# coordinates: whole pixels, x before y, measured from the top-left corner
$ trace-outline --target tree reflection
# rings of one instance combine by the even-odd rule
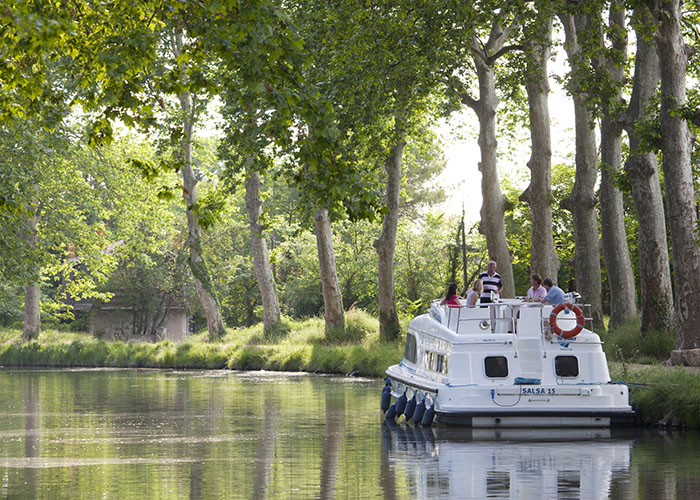
[[[392,420],[388,423],[383,421],[381,429],[382,440],[380,461],[380,484],[384,492],[384,498],[387,500],[394,500],[397,498],[396,491],[396,479],[394,471],[389,459],[389,454],[392,447],[391,431],[387,425],[397,426]]]
[[[33,373],[27,373],[22,376],[22,381],[24,408],[24,420],[25,434],[24,438],[25,448],[25,457],[27,460],[27,465],[24,470],[27,498],[38,498],[38,465],[34,459],[40,457],[40,390],[38,377]]]
[[[321,468],[321,500],[330,500],[335,498],[335,492],[337,473],[338,456],[343,435],[344,418],[345,410],[345,402],[343,393],[340,396],[332,391],[326,391],[326,424],[324,434]]]
[[[255,475],[252,498],[254,500],[263,499],[267,497],[268,486],[275,455],[277,440],[279,420],[279,409],[277,404],[267,392],[266,392],[264,402],[263,432],[257,443],[257,451],[255,465]]]

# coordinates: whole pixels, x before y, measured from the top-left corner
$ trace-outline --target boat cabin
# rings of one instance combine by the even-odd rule
[[[428,314],[417,318],[409,325],[402,364],[429,379],[450,385],[469,384],[513,384],[524,381],[554,383],[563,379],[570,383],[608,382],[609,375],[601,340],[596,334],[583,327],[571,338],[564,338],[554,333],[550,322],[553,306],[506,299],[500,303],[485,304],[474,307],[440,305],[440,301],[434,301]],[[580,321],[571,309],[563,308],[556,316],[556,325],[562,333],[575,330]]]

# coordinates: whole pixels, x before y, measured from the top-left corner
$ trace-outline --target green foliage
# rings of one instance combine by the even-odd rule
[[[513,184],[511,179],[505,178],[501,183],[502,190],[509,202],[511,209],[507,211],[505,217],[508,246],[513,256],[513,272],[516,295],[525,295],[530,286],[529,278],[530,270],[532,226],[531,221],[532,215],[529,204],[519,201],[519,197],[522,190],[520,186]]]
[[[524,188],[523,183],[516,178],[504,178],[502,185],[503,192],[509,202],[510,209],[505,213],[506,231],[509,247],[513,255],[513,268],[516,290],[516,294],[524,295],[529,287],[529,274],[531,250],[531,212],[528,204],[519,200],[520,194]],[[571,213],[560,207],[559,203],[569,195],[573,187],[574,173],[574,167],[567,165],[552,165],[552,225],[555,249],[561,262],[558,278],[559,285],[565,290],[569,288],[575,276],[573,266],[575,243],[573,236],[573,222]]]
[[[301,207],[327,207],[335,219],[344,214],[352,220],[372,220],[383,214],[381,184],[384,174],[382,168],[390,150],[406,133],[410,135],[445,103],[445,83],[455,67],[454,49],[465,41],[462,26],[451,22],[469,6],[420,2],[418,7],[379,2],[370,9],[359,3],[351,5],[337,1],[298,0],[289,7],[304,39],[311,63],[305,68],[304,79],[313,98],[306,108],[305,126],[299,133],[292,178],[298,188]]]
[[[7,283],[6,283],[4,279],[0,282],[0,326],[9,326],[16,322],[20,322],[23,316],[22,312],[23,300],[23,293],[21,287]]]
[[[410,135],[407,139],[407,144],[404,150],[402,167],[403,173],[402,191],[400,202],[400,212],[402,217],[413,218],[420,217],[422,211],[445,201],[446,197],[445,189],[435,182],[437,176],[441,174],[446,166],[442,145],[431,131],[427,129],[420,129],[415,133]]]
[[[401,321],[405,323],[413,317],[413,312],[427,310],[431,301],[443,295],[452,277],[448,255],[455,232],[455,225],[453,221],[449,221],[442,215],[428,214],[423,221],[400,221],[395,258],[395,283],[397,298],[397,308]],[[472,275],[480,269],[485,260],[485,240],[473,229],[467,239],[467,275]],[[461,271],[461,265],[454,270]],[[457,276],[462,275],[457,271]]]
[[[642,366],[634,365],[625,367],[624,381],[631,384],[630,391],[631,397],[641,409],[643,418],[647,423],[652,425],[659,424],[677,426],[696,429],[700,428],[700,413],[698,409],[700,405],[700,376],[697,372],[681,367],[669,368],[658,365],[652,366]],[[611,378],[616,379],[623,375],[623,366],[612,362],[611,367]]]
[[[569,286],[575,279],[573,264],[575,249],[575,241],[573,237],[573,218],[571,213],[560,206],[561,201],[569,196],[573,188],[575,168],[573,165],[552,165],[552,184],[553,226],[554,246],[561,263],[558,280],[560,288],[575,290]]]
[[[82,299],[108,299],[113,289],[100,288],[122,260],[149,262],[140,257],[159,246],[172,224],[163,205],[159,203],[153,186],[140,182],[140,175],[127,161],[134,157],[146,159],[153,154],[146,145],[136,143],[126,138],[96,152],[88,150],[66,135],[37,129],[31,122],[25,122],[22,127],[0,127],[0,169],[13,174],[0,177],[0,185],[21,186],[15,200],[26,208],[24,212],[16,213],[4,210],[0,212],[0,233],[9,236],[0,240],[0,247],[7,258],[1,261],[9,267],[1,269],[4,285],[18,287],[30,282],[43,282],[43,309],[50,317],[66,319],[71,317],[70,305]],[[36,241],[31,238],[27,222],[30,216],[37,219]]]
[[[658,362],[669,358],[671,350],[675,349],[676,340],[670,332],[659,332],[653,331],[641,333],[639,320],[637,319],[610,330],[603,335],[604,349],[609,359],[617,361]]]
[[[650,152],[660,153],[662,145],[660,119],[660,109],[661,95],[659,91],[653,98],[651,103],[645,111],[644,117],[635,124],[635,132],[641,141],[639,147],[640,151],[632,152],[639,154]]]
[[[386,344],[379,341],[378,321],[362,311],[354,310],[347,313],[349,335],[356,341],[344,339],[341,344],[334,345],[325,338],[323,319],[316,318],[302,322],[285,319],[268,332],[263,332],[262,324],[246,329],[230,331],[220,342],[208,342],[205,333],[191,336],[178,345],[165,341],[154,343],[103,341],[86,334],[44,330],[36,341],[21,342],[21,331],[0,329],[0,365],[10,366],[133,367],[218,369],[222,368],[284,370],[366,375],[380,377],[388,366],[401,360],[402,347],[397,344]]]

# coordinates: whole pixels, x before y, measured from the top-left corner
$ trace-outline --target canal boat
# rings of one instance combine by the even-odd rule
[[[382,407],[389,421],[400,417],[428,426],[433,422],[471,426],[475,428],[524,427],[593,428],[634,423],[636,415],[630,403],[627,385],[611,382],[606,358],[600,337],[589,328],[592,319],[583,313],[590,308],[570,296],[568,302],[555,306],[526,302],[520,299],[505,299],[474,307],[446,305],[437,300],[432,303],[428,312],[413,319],[408,326],[403,359],[386,370],[386,384],[383,392]]]

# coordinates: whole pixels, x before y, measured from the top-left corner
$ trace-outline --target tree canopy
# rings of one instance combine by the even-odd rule
[[[698,260],[696,146],[698,115],[697,2],[627,1],[420,1],[405,5],[384,1],[253,0],[248,2],[35,0],[5,1],[0,9],[0,202],[1,290],[40,285],[45,312],[67,311],[80,298],[106,298],[128,285],[128,271],[151,276],[153,262],[170,270],[183,287],[164,287],[155,294],[174,293],[186,301],[203,282],[229,325],[251,324],[260,318],[259,276],[251,255],[262,241],[283,315],[318,315],[324,306],[309,231],[314,216],[326,213],[333,226],[339,285],[345,307],[361,307],[383,316],[388,301],[405,315],[425,306],[450,280],[472,275],[483,258],[496,258],[514,293],[524,294],[529,273],[545,269],[566,288],[578,288],[594,308],[594,320],[601,327],[603,311],[617,324],[637,317],[635,300],[641,309],[642,329],[676,329],[682,348],[699,347],[692,313],[700,284],[690,271]],[[458,160],[479,164],[482,180],[481,237],[442,211],[443,192],[436,179],[445,166],[443,144],[433,136],[436,122],[461,110],[464,105],[478,116],[479,158]],[[547,102],[550,79],[562,83],[576,109],[575,145],[564,164],[552,166],[551,121]],[[530,129],[529,176],[501,175],[525,122]],[[566,66],[547,66],[552,53],[566,52]],[[182,248],[190,246],[190,272],[182,272]],[[195,262],[211,261],[210,277],[204,278]],[[203,305],[190,301],[190,309],[201,318]],[[243,235],[247,216],[253,242]],[[214,139],[203,140],[204,130],[214,130]]]

